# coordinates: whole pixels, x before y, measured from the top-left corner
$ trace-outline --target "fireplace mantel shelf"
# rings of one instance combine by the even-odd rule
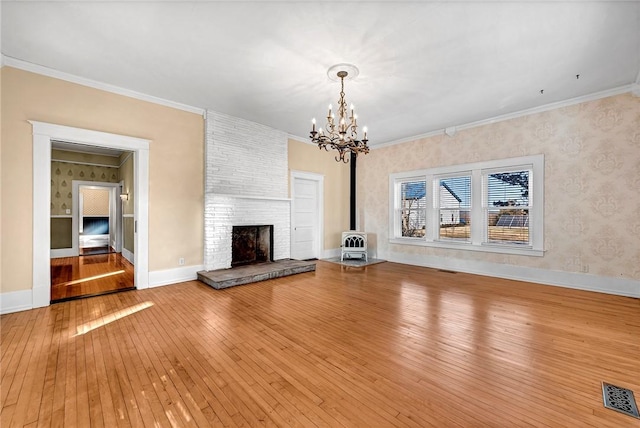
[[[290,202],[292,198],[269,197],[258,196],[242,195],[227,194],[212,192],[207,192],[207,194],[218,197],[222,197],[238,199],[264,200],[277,201],[285,201]]]

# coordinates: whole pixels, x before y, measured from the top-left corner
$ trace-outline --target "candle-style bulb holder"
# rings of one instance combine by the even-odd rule
[[[326,133],[322,132],[322,127],[319,133],[316,128],[315,118],[312,122],[312,129],[310,133],[310,137],[313,143],[317,144],[320,149],[324,149],[328,151],[330,149],[338,151],[338,155],[335,157],[336,161],[349,162],[350,153],[357,155],[360,153],[367,154],[369,151],[366,127],[364,133],[364,138],[358,140],[357,116],[354,112],[354,107],[352,103],[348,113],[344,90],[344,79],[349,75],[349,71],[352,71],[354,77],[358,74],[358,70],[355,66],[347,64],[339,64],[330,68],[328,73],[330,77],[335,76],[340,79],[341,85],[341,89],[338,104],[338,116],[337,127],[333,116],[332,107],[330,104],[327,116]]]

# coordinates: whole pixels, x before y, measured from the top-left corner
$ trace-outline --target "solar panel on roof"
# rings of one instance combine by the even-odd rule
[[[505,227],[529,227],[529,217],[522,215],[502,215],[498,220],[496,226]]]

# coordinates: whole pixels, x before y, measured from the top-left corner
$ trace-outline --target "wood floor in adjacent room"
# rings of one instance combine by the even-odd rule
[[[220,290],[195,281],[168,286],[71,301],[1,317],[2,376],[0,426],[133,427],[205,426],[444,427],[639,427],[640,420],[603,408],[601,381],[634,390],[640,398],[640,300],[520,282],[386,263],[360,268],[347,268],[321,261],[313,272]]]
[[[51,302],[102,294],[127,289],[134,288],[134,266],[119,253],[106,253],[108,254],[89,255],[51,259]]]

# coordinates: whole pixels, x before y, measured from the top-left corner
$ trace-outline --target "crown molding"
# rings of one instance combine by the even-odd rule
[[[635,96],[640,96],[640,85],[636,83],[573,98],[540,106],[488,118],[460,125],[455,125],[448,128],[455,128],[456,132],[476,127],[495,123],[521,117],[553,110],[595,100],[631,92]],[[411,137],[395,140],[370,147],[372,150],[422,139],[445,134],[445,129],[440,129]]]
[[[373,150],[409,142],[416,141],[422,139],[445,134],[445,128],[436,130],[421,134],[387,142],[370,146],[370,149]],[[455,126],[456,131],[458,131],[462,128],[459,126]]]
[[[141,93],[131,90],[81,77],[1,54],[0,59],[0,67],[7,66],[62,80],[129,97],[201,115],[206,118],[206,109],[192,106]],[[640,70],[635,81],[631,84],[611,89],[540,106],[459,125],[450,126],[446,129],[455,129],[455,132],[525,116],[544,112],[577,104],[630,92],[635,96],[640,96]],[[445,129],[438,129],[429,132],[370,146],[372,150],[409,142],[440,135],[445,135]],[[309,138],[288,134],[288,138],[312,145]]]
[[[116,94],[172,108],[202,115],[204,115],[205,109],[176,102],[145,94],[113,85],[81,77],[11,57],[3,55],[0,60],[3,65],[34,73],[97,89]]]
[[[292,134],[287,134],[288,139],[297,141],[303,143],[315,146],[317,145],[310,141],[310,138],[308,137],[303,137]]]
[[[467,129],[521,117],[544,112],[566,107],[582,103],[596,100],[626,93],[632,91],[632,85],[626,85],[624,86],[602,91],[573,98],[540,106],[490,118],[455,127],[459,130]]]

